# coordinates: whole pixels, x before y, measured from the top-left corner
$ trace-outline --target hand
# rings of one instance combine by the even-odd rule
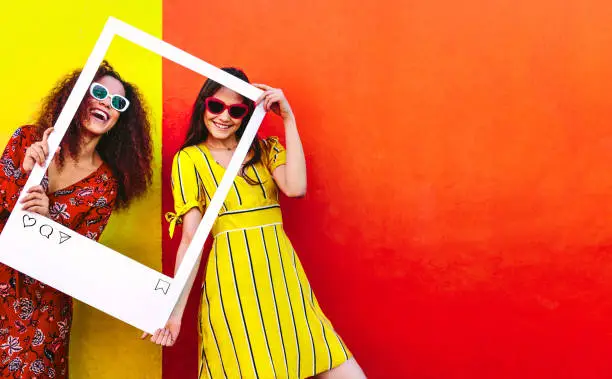
[[[34,212],[46,217],[49,217],[49,199],[44,189],[40,184],[29,189],[28,193],[21,201],[24,211]]]
[[[277,88],[275,88],[262,84],[254,84],[252,85],[258,88],[264,90],[264,93],[260,96],[256,102],[257,105],[263,102],[265,112],[271,110],[276,114],[280,116],[285,120],[294,117],[293,112],[282,90]]]
[[[47,158],[48,154],[48,139],[49,135],[54,131],[52,127],[44,131],[42,140],[33,144],[27,148],[24,160],[22,165],[23,169],[26,173],[30,173],[34,167],[37,162],[42,167]]]
[[[173,346],[177,339],[180,332],[181,322],[178,320],[169,319],[164,329],[159,329],[151,336],[150,341],[157,344],[164,346]],[[148,333],[144,332],[140,338],[144,340],[151,335]]]

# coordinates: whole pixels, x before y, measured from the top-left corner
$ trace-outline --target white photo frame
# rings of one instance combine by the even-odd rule
[[[0,237],[0,262],[59,290],[112,316],[149,333],[154,332],[165,325],[201,253],[207,237],[265,115],[263,104],[256,107],[226,171],[208,207],[179,268],[174,278],[167,276],[71,230],[41,215],[23,211],[19,202],[29,188],[39,184],[54,156],[49,155],[43,167],[36,165],[31,174],[13,211]],[[257,100],[263,91],[188,53],[111,16],[107,21],[54,127],[54,131],[48,139],[49,151],[55,152],[90,85],[115,36],[119,36],[219,83],[252,100]]]

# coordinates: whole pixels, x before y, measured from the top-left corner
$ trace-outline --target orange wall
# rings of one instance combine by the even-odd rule
[[[284,88],[297,116],[309,164],[309,194],[304,200],[283,199],[286,226],[324,309],[371,378],[602,378],[612,376],[612,221],[612,148],[610,80],[612,76],[612,4],[594,0],[399,1],[395,0],[268,2],[165,0],[163,39],[215,64],[240,66],[253,80]],[[163,68],[164,108],[164,177],[168,178],[171,159],[184,135],[186,116],[203,80],[167,62]],[[164,352],[164,378],[193,378],[197,359],[194,298],[178,347]],[[175,242],[165,241],[165,270],[172,271]],[[281,125],[271,117],[264,132],[283,135]],[[172,209],[169,189],[165,187],[164,210]]]

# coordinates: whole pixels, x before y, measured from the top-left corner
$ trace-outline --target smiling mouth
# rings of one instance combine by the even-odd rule
[[[109,118],[109,114],[99,109],[92,109],[90,112],[91,115],[95,118],[101,121],[107,121]]]
[[[226,130],[230,129],[233,125],[225,125],[214,122],[213,122],[216,127],[222,130]]]

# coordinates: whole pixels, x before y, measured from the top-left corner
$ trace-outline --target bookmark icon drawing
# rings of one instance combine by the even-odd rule
[[[166,295],[169,289],[170,283],[162,279],[159,279],[158,283],[156,284],[155,291],[160,290]]]

